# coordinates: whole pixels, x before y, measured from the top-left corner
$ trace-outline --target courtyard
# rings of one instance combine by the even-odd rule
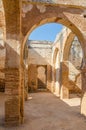
[[[51,93],[49,92],[39,92],[37,93],[30,93],[29,96],[28,100],[26,101],[24,106],[25,108],[25,123],[22,125],[14,127],[5,127],[4,124],[4,111],[3,106],[4,108],[4,102],[6,98],[7,97],[3,95],[5,94],[0,94],[0,130],[58,130],[86,130],[86,120],[80,113],[80,98],[78,97],[74,97],[70,99],[67,99],[61,100],[57,97]]]

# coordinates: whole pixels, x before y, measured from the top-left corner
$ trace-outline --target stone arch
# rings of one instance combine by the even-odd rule
[[[28,33],[23,37],[24,39],[23,39],[23,44],[22,45],[21,53],[23,55],[23,49],[24,49],[25,42],[26,43],[27,39],[30,34],[34,29],[42,25],[47,23],[56,22],[55,20],[56,18],[48,18],[48,19],[45,19],[41,21],[41,23],[38,24],[37,22],[37,25],[35,25],[28,31]],[[58,23],[62,24],[62,25],[69,27],[76,34],[80,42],[83,49],[85,49],[83,48],[83,44],[84,44],[84,38],[83,38],[82,34],[80,31],[77,27],[73,26],[73,28],[75,29],[75,31],[70,26],[66,25],[67,22],[69,23],[72,23],[68,21],[60,20],[57,22]],[[77,34],[77,33],[79,33]],[[79,36],[78,35],[79,34]],[[79,36],[81,36],[79,37]],[[72,34],[71,34],[72,35]],[[84,50],[83,51],[84,51]],[[22,59],[21,59],[22,60]]]
[[[71,19],[67,18],[67,16],[63,14],[62,16],[58,16],[57,18],[56,12],[60,13],[57,11],[59,11],[55,6],[53,10],[54,10],[52,13],[48,11],[42,15],[35,9],[37,13],[37,15],[34,15],[32,12],[34,11],[28,12],[27,11],[27,22],[26,20],[25,18],[21,18],[23,19],[22,22],[22,30],[23,38],[23,42],[21,46],[21,64],[23,64],[23,58],[22,60],[23,55],[23,51],[25,43],[28,37],[33,30],[39,26],[40,26],[46,23],[55,22],[62,24],[70,28],[79,38],[81,42],[82,47],[84,43],[84,37],[83,39],[82,33],[78,27],[75,26],[77,25],[72,22],[73,19]],[[28,15],[33,16],[35,20],[34,21],[30,21],[34,19],[29,20],[31,19],[29,19]],[[27,23],[28,20],[30,22],[28,23]],[[64,12],[60,12],[61,14]],[[74,22],[76,19],[75,17]],[[64,8],[63,10],[65,10]]]
[[[72,44],[73,39],[74,41],[75,34],[71,32],[70,33],[66,40],[63,50],[63,61],[67,61],[68,60],[70,48]]]
[[[28,31],[26,33],[25,30],[23,34],[22,32],[23,36],[23,42],[21,46],[21,63],[23,66],[23,58],[22,60],[23,55],[23,51],[25,43],[26,42],[28,37],[33,30],[38,27],[44,24],[53,22],[62,24],[63,25],[69,28],[78,36],[80,41],[81,41],[82,48],[83,48],[84,40],[82,33],[79,29],[78,26],[77,28],[75,24],[71,24],[73,23],[68,19],[65,17],[65,20],[63,16],[63,18],[61,17],[62,18],[57,17],[59,18],[52,16],[53,14],[53,12],[50,18],[44,18],[46,17],[46,13],[43,17],[41,21],[40,19],[40,15],[38,15],[36,19],[38,20],[36,21],[34,21],[32,26],[32,23],[30,26],[32,27],[28,28],[27,26]],[[50,13],[47,13],[47,17],[49,14]],[[22,30],[23,32],[23,28],[22,26]]]
[[[80,26],[77,26],[77,11],[78,11],[81,16],[82,12],[82,11],[78,9],[72,8],[67,7],[67,8],[62,7],[58,6],[58,8],[54,6],[45,6],[46,10],[43,14],[42,12],[42,16],[41,14],[36,7],[36,5],[31,5],[33,6],[32,10],[28,11],[26,11],[26,14],[23,12],[23,16],[24,14],[25,16],[22,17],[22,32],[23,36],[24,40],[23,38],[23,43],[22,48],[24,48],[24,45],[27,39],[27,38],[32,31],[39,26],[40,26],[46,23],[52,22],[56,22],[64,25],[71,29],[77,36],[81,42],[82,48],[85,48],[83,47],[84,41],[84,36],[83,38],[82,34],[81,30],[82,31],[81,29],[83,28],[79,28],[81,27],[79,24],[81,23],[78,23],[78,25]],[[73,9],[74,11],[75,9],[75,13],[71,13]],[[36,14],[32,13],[35,11]],[[30,17],[31,19],[28,18]],[[34,18],[31,18],[32,17]],[[80,20],[80,17],[79,18]]]
[[[64,62],[64,61],[68,61],[69,58],[70,49],[71,49],[72,43],[74,41],[74,39],[77,36],[72,32],[70,32],[65,42],[64,42],[64,45],[63,45],[63,54],[62,55],[63,55],[62,61]],[[83,50],[80,42],[81,50],[82,50],[82,54],[83,54]],[[82,55],[83,56],[83,55]],[[83,57],[82,57],[83,58]],[[82,66],[82,65],[81,66]]]
[[[59,50],[60,52],[59,48],[60,50],[59,45],[57,45],[54,51],[53,58],[52,72],[52,85],[54,94],[59,97],[60,95],[60,54]],[[58,44],[58,43],[57,42],[57,44]],[[58,47],[57,48],[57,46],[58,46]]]
[[[23,75],[23,67],[22,69],[23,63],[23,52],[24,46],[28,37],[33,30],[39,26],[40,26],[46,23],[54,22],[62,24],[67,27],[71,29],[74,34],[75,32],[75,34],[78,38],[80,42],[83,49],[84,55],[86,55],[86,51],[84,51],[85,42],[85,38],[83,34],[83,29],[85,34],[85,32],[84,27],[86,26],[82,26],[86,23],[83,24],[83,20],[81,16],[83,12],[80,8],[74,8],[76,7],[72,8],[72,6],[70,9],[68,5],[65,9],[65,5],[63,6],[58,6],[58,8],[55,6],[47,5],[45,6],[46,10],[46,11],[41,14],[41,13],[37,7],[37,5],[35,4],[33,5],[32,6],[28,12],[28,10],[22,13],[22,36],[23,38],[21,48],[21,72]],[[23,89],[23,81],[21,81],[22,87]],[[22,77],[21,80],[23,79]],[[78,16],[77,14],[78,12]]]

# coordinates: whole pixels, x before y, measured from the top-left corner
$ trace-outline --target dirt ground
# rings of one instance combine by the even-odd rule
[[[35,93],[29,94],[29,98],[28,101],[25,102],[25,122],[24,124],[17,127],[5,128],[4,125],[4,108],[3,110],[5,98],[3,94],[0,94],[0,130],[86,130],[86,118],[85,118],[81,115],[80,114],[80,99],[78,98],[74,98],[65,100],[61,100],[52,94],[47,92],[38,92],[40,93]]]

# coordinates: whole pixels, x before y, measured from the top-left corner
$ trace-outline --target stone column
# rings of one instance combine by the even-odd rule
[[[86,68],[84,68],[81,73],[82,75],[82,91],[81,104],[81,115],[82,113],[85,117],[86,115]]]
[[[16,36],[13,36],[12,38],[12,35],[10,35],[10,39],[8,40],[6,40],[6,64],[5,69],[6,67],[5,72],[5,92],[7,96],[7,99],[5,103],[5,121],[6,125],[16,125],[20,124],[21,120],[21,116],[20,101],[20,95],[21,89],[19,85],[20,80],[19,75],[19,62],[20,52],[19,41],[16,41]],[[14,37],[14,40],[13,38]]]
[[[61,99],[65,98],[69,98],[69,91],[68,87],[70,87],[69,84],[68,77],[69,71],[69,67],[68,69],[69,65],[69,62],[65,61],[66,62],[62,62],[62,72],[61,76],[62,74],[61,79],[61,91],[60,95]]]
[[[56,78],[55,89],[55,95],[59,97],[60,95],[60,90],[61,84],[60,86],[61,80],[61,69],[60,68],[56,68],[56,73],[55,74]]]
[[[51,92],[53,92],[54,94],[55,90],[55,84],[56,74],[55,70],[56,71],[54,66],[52,66],[52,79]]]
[[[8,1],[3,0],[3,3],[5,11],[5,20],[6,26],[5,30],[6,30],[4,39],[6,46],[6,64],[5,68],[6,76],[5,74],[6,82],[5,81],[6,85],[5,84],[7,99],[5,103],[5,121],[6,125],[19,125],[21,122],[22,117],[23,119],[22,108],[23,106],[21,104],[22,101],[21,96],[20,76],[20,68],[19,70],[20,64],[20,50],[22,37],[21,36],[21,16],[20,18],[21,12],[21,1],[17,0],[6,0]]]
[[[24,91],[24,97],[26,102],[28,99],[28,70],[29,69],[25,68],[25,72],[24,75],[25,73],[24,78],[24,82],[25,86]]]
[[[20,123],[20,106],[19,91],[19,69],[17,68],[6,68],[5,73],[6,78],[5,82],[6,92],[8,98],[5,103],[5,119],[6,125],[16,125]]]
[[[60,98],[63,99],[68,99],[69,97],[69,89],[63,86],[61,88],[61,93]]]
[[[51,65],[47,65],[47,89],[51,91],[52,87],[52,69]]]

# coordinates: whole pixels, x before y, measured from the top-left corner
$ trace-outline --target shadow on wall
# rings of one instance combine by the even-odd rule
[[[3,70],[0,70],[1,72],[5,74],[5,78],[3,83],[3,81],[1,82],[0,80],[0,85],[3,87],[5,87],[5,90],[2,89],[2,91],[5,91],[5,93],[0,94],[1,97],[0,98],[1,99],[0,102],[1,109],[0,114],[0,124],[3,125],[4,125],[4,115],[5,117],[7,113],[4,113],[8,111],[6,111],[7,105],[6,107],[6,102],[9,101],[9,97],[12,98],[10,97],[14,95],[15,92],[15,98],[16,96],[19,92],[19,88],[18,90],[19,84],[19,71],[17,67],[18,67],[20,57],[18,53],[17,54],[17,50],[16,48],[12,48],[13,46],[8,45],[10,44],[5,43],[6,47],[5,45],[6,51],[5,64]],[[13,105],[13,100],[12,103]],[[9,107],[11,106],[10,104]],[[16,43],[15,44],[16,46]],[[16,103],[16,100],[15,101]]]
[[[46,65],[39,65],[35,64],[37,65],[31,64],[28,66],[28,88],[30,92],[37,91],[39,89],[50,89],[49,86],[50,88],[49,83],[51,84],[52,80],[53,79],[49,79],[53,77],[50,76],[51,71],[48,71],[48,68],[51,68],[50,64],[49,67]],[[43,71],[43,70],[38,71],[38,67],[39,68],[42,67],[46,70]]]
[[[45,88],[50,89],[52,80],[52,73],[51,58],[51,54],[52,50],[51,49],[51,45],[46,43],[46,45],[41,43],[42,44],[33,44],[31,42],[29,47],[28,54],[28,86],[29,90],[32,90],[36,91],[38,87],[39,89],[41,88]]]
[[[62,70],[61,72],[60,68],[55,69],[55,68],[52,67],[51,62],[51,53],[48,60],[45,56],[45,52],[44,55],[41,54],[36,51],[37,50],[33,48],[32,50],[29,50],[29,53],[28,58],[29,56],[28,62],[29,66],[28,67],[28,88],[33,90],[37,90],[37,74],[38,76],[37,66],[47,66],[47,72],[46,70],[47,79],[46,77],[47,81],[47,87],[51,92],[55,92],[56,87],[60,87],[59,90],[60,88],[61,90],[61,85],[69,89],[71,91],[69,92],[74,92],[78,93],[77,92],[81,93],[81,78],[80,72],[78,72],[78,71],[71,63],[67,62],[63,63],[62,61]],[[52,78],[52,77],[52,72],[54,76],[54,78]],[[72,73],[71,75],[70,70],[70,68]],[[47,53],[46,51],[46,55],[48,55]],[[42,81],[41,79],[41,83],[43,83]],[[60,86],[58,84],[59,82]],[[53,86],[52,84],[53,81]],[[42,53],[42,50],[41,51]],[[70,78],[71,77],[73,78]]]
[[[76,73],[74,69],[71,69],[73,76],[74,74],[75,79],[73,79],[71,74],[69,72],[69,62],[62,62],[62,82],[61,82],[63,87],[67,87],[70,91],[70,92],[74,92],[77,93],[77,92],[81,93],[82,91],[81,84],[80,80],[81,82],[81,77],[80,76],[81,74],[80,73]],[[71,80],[69,77],[70,74]],[[74,67],[72,64],[73,68],[74,68]],[[78,79],[79,77],[79,81]],[[77,69],[76,68],[76,70],[77,70]],[[78,83],[77,84],[77,82],[78,82]]]
[[[19,44],[15,42],[15,39],[12,44],[6,43],[5,44],[5,45],[2,49],[0,44],[0,61],[1,59],[0,68],[0,90],[2,91],[6,91],[4,90],[5,86],[5,80],[6,82],[9,78],[7,76],[6,81],[5,78],[6,74],[5,73],[11,69],[15,69],[16,67],[16,70],[19,66],[20,58],[20,54],[19,56],[20,49],[18,45]]]
[[[47,88],[46,84],[47,86],[47,66],[46,65],[44,66],[37,66],[37,73],[38,71],[37,76],[37,83],[38,89],[46,89]]]
[[[18,93],[19,89],[18,91],[19,81],[19,64],[20,58],[19,53],[18,53],[20,48],[17,49],[17,46],[15,42],[14,46],[12,46],[7,43],[5,43],[6,45],[6,55],[5,70],[5,78],[6,76],[5,81],[5,90],[6,94],[13,95],[15,93],[16,96],[19,92]],[[15,59],[17,60],[12,60]],[[15,89],[16,88],[18,89]]]

